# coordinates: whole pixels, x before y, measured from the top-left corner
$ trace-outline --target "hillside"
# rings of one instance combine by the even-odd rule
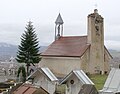
[[[120,51],[118,51],[110,49],[109,51],[113,57],[113,58],[116,57],[120,58]]]
[[[17,45],[13,45],[5,43],[0,43],[0,61],[2,61],[9,60],[11,56],[12,57],[16,57],[16,55],[18,47]],[[41,46],[39,50],[40,50],[40,53],[44,51],[47,47],[48,46]]]
[[[12,56],[13,57],[15,57],[17,52],[18,46],[17,45],[13,45],[5,43],[0,43],[0,61],[6,60],[10,60],[8,59]],[[116,50],[109,49],[110,54],[114,57],[112,58],[116,58],[114,59],[120,60],[120,51],[116,51]],[[44,51],[45,49],[46,51],[47,46],[40,46],[40,47],[39,51],[40,49],[40,53]]]

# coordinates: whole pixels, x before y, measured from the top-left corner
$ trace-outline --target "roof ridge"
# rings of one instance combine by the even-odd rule
[[[64,37],[87,37],[87,35],[82,35],[84,36],[61,36],[61,38]]]

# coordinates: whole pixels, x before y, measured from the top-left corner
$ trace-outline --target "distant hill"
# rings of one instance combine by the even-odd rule
[[[120,51],[113,50],[109,50],[109,51],[113,57],[113,58],[110,62],[110,66],[115,68],[119,68],[120,64]]]
[[[10,44],[4,43],[0,43],[0,61],[9,60],[11,56],[12,57],[15,57],[17,52],[18,47],[19,46]],[[120,58],[120,51],[116,51],[116,50],[109,49],[110,54],[114,57],[112,58],[116,58],[117,56],[117,59]],[[41,53],[47,49],[47,46],[40,46],[40,50],[39,48],[40,52]]]
[[[120,58],[120,51],[109,49],[110,54],[114,57],[113,58],[117,57]]]
[[[47,46],[40,46],[40,50],[39,48],[40,53],[44,52],[47,48]]]
[[[17,47],[16,45],[13,45],[5,43],[0,43],[0,55],[14,55],[12,56],[16,55]]]
[[[9,60],[11,56],[12,57],[15,57],[16,55],[17,50],[17,46],[15,45],[13,45],[5,43],[0,43],[0,61]]]
[[[8,60],[12,57],[16,57],[16,55],[18,47],[19,46],[15,45],[4,43],[0,43],[0,61],[3,61]],[[40,46],[40,50],[39,48],[40,52],[40,53],[44,51],[47,47],[48,46]]]

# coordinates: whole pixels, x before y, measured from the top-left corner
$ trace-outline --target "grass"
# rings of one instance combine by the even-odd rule
[[[95,85],[95,87],[98,89],[96,90],[101,90],[103,87],[108,75],[99,75],[95,74],[97,75],[91,75],[89,76],[91,80],[92,80]]]
[[[89,73],[88,77],[92,80],[95,85],[95,87],[98,89],[96,90],[101,90],[103,87],[108,75],[99,75],[97,74],[91,75]],[[61,85],[59,86],[57,86],[56,91],[58,93],[62,93],[63,94],[65,92],[66,86],[64,83],[61,87]]]

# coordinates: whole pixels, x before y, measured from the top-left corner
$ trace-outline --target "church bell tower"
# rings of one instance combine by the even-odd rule
[[[63,34],[63,23],[64,23],[60,14],[60,12],[55,22],[55,40],[59,39]]]
[[[98,73],[103,74],[104,72],[104,23],[103,19],[104,20],[102,16],[98,14],[98,10],[96,9],[95,8],[94,13],[89,14],[88,17],[88,32],[87,43],[91,45],[90,48],[90,61],[89,65],[90,63],[89,67],[90,71],[92,71],[94,73]]]

